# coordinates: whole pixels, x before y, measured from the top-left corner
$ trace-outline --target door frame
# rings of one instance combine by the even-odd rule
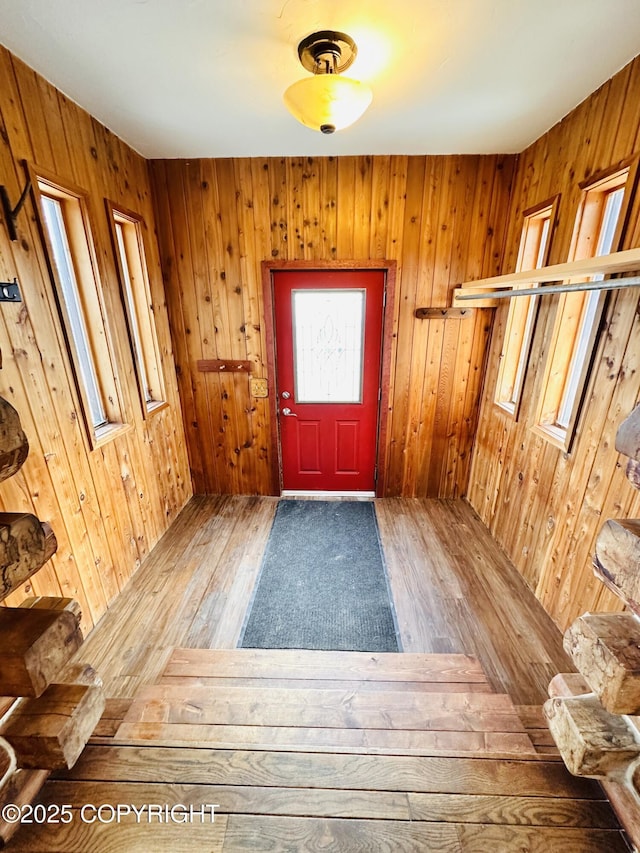
[[[390,403],[390,389],[397,262],[392,260],[347,260],[331,261],[309,260],[293,260],[289,261],[262,261],[262,283],[265,329],[266,354],[269,388],[270,438],[270,494],[278,496],[282,494],[282,467],[280,429],[277,407],[276,347],[274,305],[274,274],[283,271],[380,271],[384,274],[384,294],[382,340],[380,368],[380,395],[378,415],[376,462],[377,476],[375,493],[378,498],[385,494],[388,456],[387,438]]]

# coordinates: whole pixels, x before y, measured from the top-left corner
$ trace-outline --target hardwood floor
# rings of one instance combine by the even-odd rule
[[[536,705],[545,700],[548,682],[556,672],[574,670],[562,648],[561,635],[471,508],[462,501],[387,499],[376,501],[376,509],[404,652],[464,653],[478,658],[495,691],[509,694],[517,705]],[[235,649],[277,503],[277,498],[226,497],[194,497],[85,642],[78,657],[91,662],[102,675],[109,697],[131,697],[141,684],[154,683],[174,647]]]
[[[63,853],[189,850],[196,844],[216,853],[243,851],[456,851],[534,851],[566,850],[570,853],[625,851],[624,839],[598,784],[570,777],[560,761],[537,754],[510,698],[493,692],[476,660],[465,655],[405,653],[401,655],[342,652],[178,649],[172,654],[157,684],[141,688],[110,737],[102,728],[73,769],[49,781],[40,800],[42,808],[69,803],[76,819],[65,825],[24,827],[16,839],[16,851]],[[125,812],[121,824],[108,819],[119,803],[143,813],[148,803],[195,812],[215,803],[215,823],[198,819],[170,827],[164,818],[145,827]],[[94,817],[99,804],[105,823]]]
[[[390,499],[377,502],[377,512],[403,644],[405,651],[464,653],[477,656],[495,690],[508,693],[516,704],[528,705],[539,704],[547,698],[547,686],[551,677],[559,671],[573,671],[573,666],[562,649],[560,633],[469,505],[461,501]]]
[[[109,697],[132,697],[140,685],[154,683],[174,647],[235,649],[277,505],[277,499],[249,497],[194,497],[87,639],[80,651],[81,659],[90,661],[101,674]]]
[[[12,843],[16,851],[126,853],[133,851],[263,851],[483,851],[563,851],[574,853],[628,850],[613,813],[596,782],[571,778],[556,754],[539,713],[549,679],[557,671],[571,669],[556,629],[469,506],[462,502],[392,499],[375,502],[404,655],[235,649],[277,502],[271,498],[203,497],[194,498],[81,648],[78,658],[92,663],[103,676],[108,697],[107,712],[75,768],[48,781],[39,800],[45,806],[70,802],[76,819],[67,825],[22,827]],[[194,807],[217,803],[215,822],[195,819],[182,824],[155,818],[150,826],[129,813],[120,821],[78,820],[82,804],[105,804],[105,814],[119,803],[139,808],[148,803]]]

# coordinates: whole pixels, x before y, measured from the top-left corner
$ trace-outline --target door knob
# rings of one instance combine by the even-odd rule
[[[285,407],[282,409],[282,413],[284,416],[291,417],[297,417],[297,414],[293,413],[289,407]]]

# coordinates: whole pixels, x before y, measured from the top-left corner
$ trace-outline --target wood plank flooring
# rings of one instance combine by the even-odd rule
[[[17,851],[123,853],[175,851],[428,851],[561,851],[575,853],[629,850],[610,807],[596,782],[572,778],[545,739],[539,710],[550,676],[569,667],[557,632],[471,510],[462,502],[387,500],[375,503],[405,653],[398,654],[235,649],[276,504],[271,498],[195,498],[85,643],[78,658],[91,661],[104,677],[109,698],[103,719],[76,766],[46,783],[40,801],[44,807],[69,803],[74,817],[71,823],[23,826],[10,845]],[[195,817],[182,823],[172,821],[171,807],[183,817],[181,806],[196,808]],[[137,817],[131,810],[160,804],[165,812]],[[80,812],[86,804],[103,805],[102,821],[90,810],[84,822]],[[118,820],[109,819],[118,803],[131,809]],[[215,821],[199,813],[205,804],[215,804]]]
[[[113,733],[110,726],[87,747],[75,768],[48,781],[41,798],[43,808],[67,802],[74,817],[69,824],[24,826],[15,840],[15,851],[147,851],[151,839],[154,850],[186,850],[195,843],[209,851],[424,851],[481,851],[487,843],[502,851],[623,851],[627,848],[610,807],[597,783],[571,778],[560,761],[538,755],[509,696],[493,693],[475,661],[467,656],[404,653],[399,673],[390,654],[183,649],[174,651],[156,685],[142,686],[133,699],[120,706],[125,718]],[[159,804],[150,826],[138,823],[132,806],[141,814],[148,803]],[[180,818],[191,807],[199,819],[171,826],[172,808]],[[120,823],[108,821],[119,803],[127,807]],[[200,819],[207,804],[215,804],[215,822]],[[361,692],[355,675],[362,670],[367,688]],[[94,817],[99,803],[105,826]],[[446,684],[456,689],[436,693]],[[297,678],[283,686],[287,674]]]
[[[477,658],[495,691],[509,694],[517,705],[540,705],[545,699],[548,682],[558,671],[574,671],[563,650],[560,633],[472,509],[463,501],[397,499],[376,500],[377,515],[404,652],[465,654]],[[141,684],[154,683],[174,648],[235,648],[255,582],[278,499],[234,496],[194,497],[81,647],[76,659],[90,661],[103,677],[108,697],[131,697]]]
[[[167,742],[175,745],[273,750],[349,753],[428,755],[439,753],[530,755],[535,751],[509,696],[494,694],[482,676],[476,661],[465,656],[402,654],[402,666],[395,670],[395,654],[272,650],[262,651],[240,649],[227,651],[185,649],[174,652],[157,684],[139,689],[117,732],[117,741],[129,743]],[[300,678],[285,682],[280,676],[294,672]],[[473,677],[474,692],[467,692],[466,677]],[[365,675],[361,686],[355,678],[359,668]],[[254,677],[259,668],[264,674],[259,680]],[[331,657],[336,662],[334,671],[329,667]],[[171,675],[182,668],[182,676]]]

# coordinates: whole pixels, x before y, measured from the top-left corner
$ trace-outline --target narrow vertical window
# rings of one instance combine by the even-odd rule
[[[54,286],[54,290],[91,444],[109,434],[114,428],[121,425],[122,417],[115,376],[114,362],[105,325],[90,229],[82,195],[75,191],[70,191],[38,178],[37,187],[42,216],[41,221],[48,251]]]
[[[121,285],[121,292],[127,320],[130,342],[142,407],[145,415],[162,405],[164,398],[160,356],[154,320],[152,302],[142,235],[142,220],[133,214],[114,207],[108,203],[114,238],[114,247],[117,256]]]
[[[570,424],[575,401],[577,397],[582,370],[588,358],[592,331],[599,316],[603,293],[596,291],[585,294],[580,323],[559,407],[557,422],[561,428],[568,429]],[[595,256],[610,254],[624,195],[624,186],[607,192]],[[594,279],[603,279],[602,274],[594,277]]]
[[[537,413],[535,429],[562,449],[568,449],[576,427],[580,405],[595,345],[598,329],[606,295],[605,291],[578,291],[561,295],[555,320]],[[585,187],[576,220],[569,261],[609,254],[618,250],[621,238],[621,213],[624,207],[629,185],[627,168]],[[603,276],[591,276],[597,280]]]
[[[526,371],[537,310],[537,298],[532,296],[524,296],[511,299],[507,318],[496,387],[495,400],[496,404],[513,416],[517,417]],[[515,272],[542,267],[546,264],[549,248],[549,239],[557,205],[556,200],[544,203],[525,215]]]

